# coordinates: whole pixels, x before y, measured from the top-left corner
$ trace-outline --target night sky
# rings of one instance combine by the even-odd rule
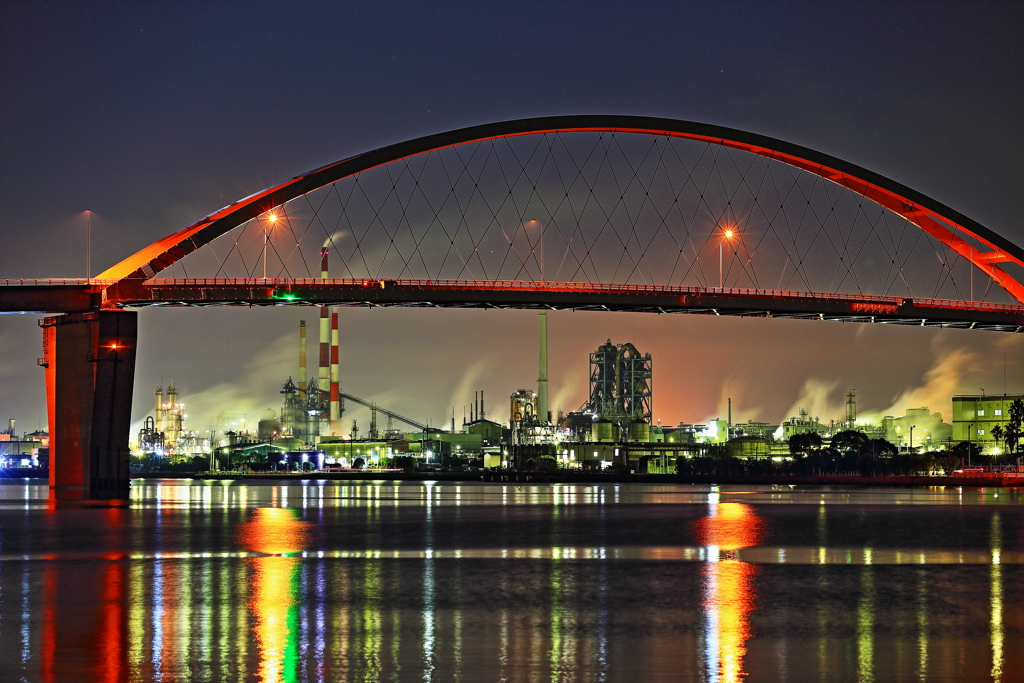
[[[1024,245],[1024,113],[1024,5],[1018,2],[794,3],[281,3],[9,2],[0,3],[0,236],[0,278],[82,277],[86,266],[86,208],[92,209],[92,274],[238,198],[338,159],[417,136],[492,121],[556,114],[609,113],[661,116],[735,127],[791,141],[861,165],[937,199]],[[861,413],[901,414],[905,408],[927,406],[949,417],[952,393],[1003,392],[1016,391],[1024,391],[1024,335],[831,323],[630,314],[556,313],[549,316],[552,409],[576,410],[586,396],[587,354],[607,339],[631,343],[654,356],[654,416],[667,425],[724,416],[726,397],[733,396],[734,420],[782,421],[802,406],[823,419],[840,418],[846,388],[857,388]],[[342,309],[342,389],[440,427],[484,389],[492,419],[507,420],[507,395],[537,383],[535,312]],[[264,408],[279,408],[281,383],[297,372],[297,323],[305,318],[315,339],[316,308],[142,310],[134,420],[149,414],[155,385],[176,381],[189,414],[186,428],[207,430],[220,410],[254,420]],[[0,419],[17,418],[19,432],[46,426],[38,315],[0,316]],[[368,412],[352,410],[345,418],[366,430]]]

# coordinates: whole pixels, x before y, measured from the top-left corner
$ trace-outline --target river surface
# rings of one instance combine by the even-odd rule
[[[48,510],[44,482],[9,482],[0,486],[0,681],[837,681],[1024,680],[1024,494],[1021,489],[774,487],[360,482],[134,481],[128,509]]]

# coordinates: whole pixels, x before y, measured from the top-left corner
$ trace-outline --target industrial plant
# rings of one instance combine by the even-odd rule
[[[615,343],[609,338],[589,354],[589,389],[586,402],[574,411],[553,413],[549,401],[547,312],[538,313],[538,373],[535,385],[509,391],[509,422],[504,424],[488,419],[483,391],[476,391],[468,411],[457,426],[454,408],[447,428],[433,427],[342,390],[339,368],[339,314],[322,305],[319,309],[315,367],[309,367],[307,321],[298,323],[296,375],[281,378],[280,405],[265,410],[257,421],[221,411],[216,426],[205,432],[189,430],[184,404],[175,383],[155,389],[154,413],[146,418],[133,446],[133,467],[158,469],[185,464],[212,470],[435,469],[617,468],[630,472],[671,473],[689,458],[788,460],[807,443],[817,448],[839,435],[852,432],[864,440],[904,453],[950,451],[955,444],[967,444],[966,452],[996,456],[1014,450],[1019,437],[1024,395],[953,396],[953,422],[947,424],[939,413],[922,406],[869,423],[858,419],[856,390],[847,391],[845,416],[825,421],[802,410],[780,424],[733,421],[731,397],[724,417],[697,424],[664,425],[654,418],[653,358],[632,343]],[[36,462],[46,453],[39,440],[27,445],[14,438],[13,422],[6,436],[0,433],[0,453],[20,457],[17,462]],[[353,404],[369,411],[369,423],[362,429],[355,418],[345,428],[346,407]],[[328,250],[321,249],[321,276],[326,279]]]
[[[133,447],[135,467],[157,469],[178,463],[199,461],[205,469],[267,471],[380,469],[455,470],[611,468],[640,473],[676,473],[681,459],[716,458],[790,460],[795,436],[823,445],[841,432],[858,432],[866,439],[889,443],[898,452],[949,451],[955,443],[965,442],[979,454],[1000,455],[1002,424],[1010,422],[1013,403],[1024,395],[954,396],[953,424],[946,423],[940,414],[921,407],[870,424],[858,419],[856,390],[847,391],[845,416],[825,421],[802,410],[779,425],[752,421],[733,423],[730,398],[725,418],[698,424],[663,425],[654,419],[653,358],[632,343],[615,343],[609,338],[589,354],[589,388],[587,401],[575,411],[553,414],[548,403],[547,313],[539,313],[539,361],[536,387],[515,389],[508,394],[509,420],[505,425],[487,418],[484,391],[476,391],[460,426],[456,424],[454,408],[446,428],[432,427],[373,402],[342,391],[339,373],[339,314],[321,306],[319,317],[317,366],[308,367],[306,320],[298,323],[296,376],[282,378],[280,406],[265,410],[257,421],[221,412],[216,427],[205,434],[189,430],[178,386],[156,387],[154,413],[146,418]],[[369,423],[362,429],[355,418],[345,427],[346,408],[353,405],[369,410]]]

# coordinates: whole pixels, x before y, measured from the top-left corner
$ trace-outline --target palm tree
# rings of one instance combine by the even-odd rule
[[[1007,432],[1002,426],[996,424],[990,431],[991,436],[993,437],[997,444],[1000,442],[1005,440],[1008,452],[1009,450],[1009,440]]]

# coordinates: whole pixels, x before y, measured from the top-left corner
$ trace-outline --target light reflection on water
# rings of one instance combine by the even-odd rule
[[[497,680],[906,680],[976,679],[1006,681],[1024,679],[1024,632],[1024,498],[1018,490],[967,489],[877,490],[598,485],[521,485],[311,481],[283,484],[166,481],[137,484],[127,510],[47,510],[45,485],[0,485],[0,648],[0,680],[176,681]]]

